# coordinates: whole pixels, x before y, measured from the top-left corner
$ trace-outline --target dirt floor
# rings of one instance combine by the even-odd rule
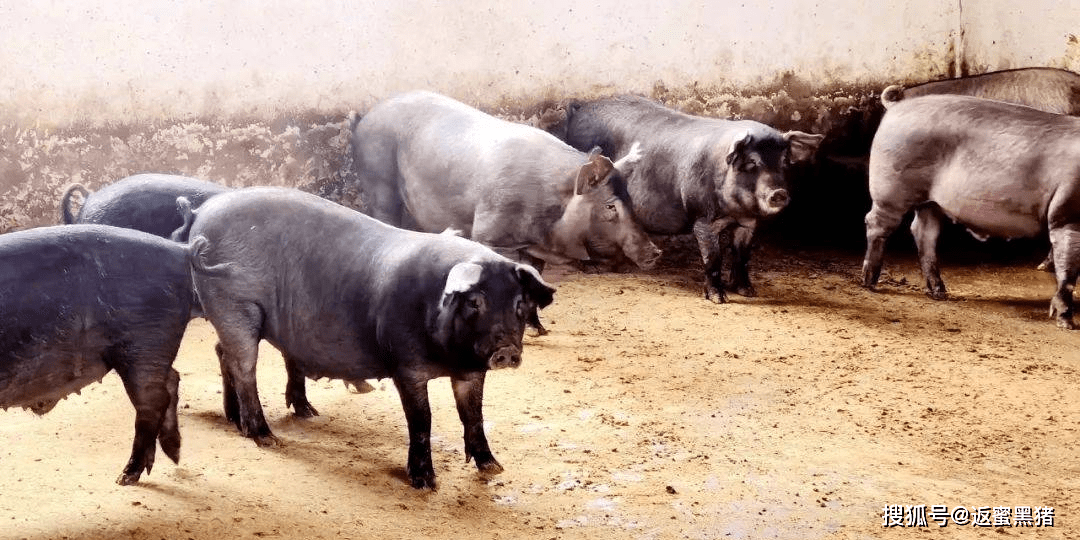
[[[714,306],[701,298],[698,269],[625,274],[549,273],[559,288],[555,303],[541,314],[552,334],[527,338],[523,366],[489,375],[485,403],[488,439],[506,472],[484,480],[464,458],[461,427],[447,380],[432,381],[433,449],[439,491],[413,491],[403,479],[408,439],[400,401],[388,380],[371,393],[354,395],[339,381],[308,381],[309,397],[323,415],[309,420],[294,419],[285,408],[283,363],[270,346],[261,351],[259,382],[269,422],[285,446],[261,450],[223,420],[213,330],[203,319],[192,322],[180,353],[182,461],[175,466],[159,451],[157,466],[136,487],[113,484],[130,452],[134,413],[115,374],[62,403],[44,418],[13,410],[0,415],[0,538],[69,538],[200,539],[239,538],[646,538],[1080,538],[1080,351],[1080,333],[1058,330],[1046,315],[1054,280],[1029,264],[944,264],[944,276],[953,299],[937,303],[923,295],[913,258],[889,254],[879,293],[857,287],[860,255],[849,252],[805,253],[768,249],[756,253],[752,274],[761,295]],[[957,526],[883,529],[883,508],[889,505],[943,505],[955,507],[1054,507],[1054,527]]]

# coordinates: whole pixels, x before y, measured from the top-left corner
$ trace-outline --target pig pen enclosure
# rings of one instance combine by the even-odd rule
[[[339,381],[309,382],[309,395],[322,416],[298,420],[284,406],[285,371],[277,351],[263,344],[258,380],[270,424],[285,445],[261,450],[223,419],[214,329],[202,318],[191,322],[179,355],[182,461],[176,466],[160,454],[152,473],[130,488],[112,482],[127,453],[134,413],[115,374],[71,397],[43,418],[21,410],[3,413],[0,538],[874,538],[915,532],[881,527],[888,506],[943,505],[972,512],[968,525],[948,524],[949,537],[981,537],[989,529],[972,525],[979,508],[1053,507],[1054,527],[989,526],[1005,536],[1069,537],[1078,503],[1075,460],[1080,416],[1075,389],[1080,380],[1074,334],[1056,329],[1046,314],[1054,278],[1034,269],[1045,243],[971,242],[962,232],[945,237],[942,257],[952,299],[937,303],[924,296],[909,237],[899,234],[887,253],[886,272],[877,293],[858,287],[861,230],[847,231],[860,217],[861,191],[845,201],[821,196],[818,204],[837,204],[816,230],[831,241],[799,231],[808,216],[797,206],[767,228],[751,264],[759,296],[715,305],[701,298],[701,263],[689,238],[669,238],[662,266],[649,272],[583,273],[572,267],[550,267],[545,276],[558,287],[555,304],[542,312],[549,336],[527,336],[523,366],[489,375],[485,399],[488,438],[506,473],[485,479],[467,462],[448,381],[432,381],[433,453],[440,489],[432,494],[408,488],[403,467],[409,441],[398,395],[388,380],[368,394],[353,394]],[[5,162],[43,190],[7,191],[5,209],[12,222],[51,222],[65,180],[122,177],[143,164],[238,185],[261,183],[298,186],[348,204],[363,205],[361,194],[347,190],[347,118],[292,119],[275,124],[211,125],[194,122],[140,130],[124,127],[40,136],[34,131],[6,134],[24,151]],[[854,132],[874,96],[855,92],[831,97],[847,115],[814,119],[821,131]],[[799,182],[860,182],[858,168],[820,159]],[[721,102],[721,94],[657,89],[653,96],[685,110]],[[559,111],[549,105],[502,114],[531,124]],[[771,101],[727,95],[728,107]]]
[[[184,56],[160,85],[207,84],[159,94],[117,84],[73,97],[36,90],[34,77],[59,80],[69,73],[31,73],[26,82],[0,82],[13,99],[0,107],[0,232],[57,223],[63,190],[76,181],[93,190],[133,173],[158,172],[193,176],[231,186],[295,186],[351,207],[365,208],[351,168],[348,107],[363,109],[391,91],[431,85],[508,120],[548,127],[563,115],[563,99],[630,91],[693,114],[758,120],[773,127],[826,134],[815,161],[791,169],[791,205],[763,228],[750,265],[758,296],[714,304],[702,299],[702,264],[690,237],[663,238],[664,257],[657,269],[598,273],[557,265],[543,274],[558,289],[554,304],[540,313],[550,335],[526,334],[522,367],[488,375],[484,403],[487,437],[505,473],[483,478],[465,458],[461,426],[447,379],[431,381],[433,459],[440,489],[422,493],[407,486],[408,435],[400,400],[389,379],[360,395],[334,380],[308,381],[308,395],[321,416],[300,420],[285,407],[285,370],[278,351],[263,343],[257,374],[264,408],[282,447],[260,449],[224,419],[214,330],[205,319],[191,321],[174,366],[181,374],[179,420],[183,443],[179,465],[159,453],[153,470],[132,487],[113,483],[130,450],[134,411],[116,374],[69,397],[44,417],[13,409],[0,414],[0,539],[434,538],[558,539],[999,537],[1078,538],[1080,422],[1078,333],[1059,330],[1047,314],[1055,279],[1035,268],[1048,246],[1046,240],[977,242],[956,226],[941,238],[942,271],[951,298],[937,302],[925,297],[910,235],[901,227],[888,246],[882,280],[874,293],[860,286],[867,206],[865,156],[882,111],[878,96],[884,86],[1028,64],[1038,59],[1077,70],[1080,40],[1067,33],[1064,56],[1022,49],[1041,40],[986,32],[996,1],[925,18],[916,12],[936,2],[911,2],[900,8],[837,1],[832,20],[804,13],[818,36],[853,33],[850,18],[879,21],[860,49],[826,40],[819,48],[796,44],[827,59],[798,75],[770,44],[742,35],[749,49],[709,56],[705,44],[728,39],[699,35],[692,54],[679,55],[675,30],[658,23],[640,39],[625,30],[645,21],[682,19],[635,1],[622,3],[601,65],[565,43],[546,46],[543,38],[589,10],[579,5],[540,24],[544,9],[515,4],[522,14],[429,6],[427,15],[401,15],[367,6],[365,16],[393,18],[394,40],[424,44],[433,30],[410,17],[429,17],[441,25],[428,40],[452,49],[486,47],[474,71],[458,66],[472,55],[430,65],[427,49],[383,51],[371,36],[356,39],[384,55],[370,62],[373,73],[398,73],[384,80],[362,74],[360,92],[325,83],[337,100],[296,91],[292,102],[269,93],[296,81],[255,71],[241,91],[184,70]],[[489,27],[491,43],[446,38],[456,26],[502,16],[506,25]],[[209,9],[209,14],[174,13],[177,25],[214,21],[247,20]],[[312,33],[304,16],[257,19],[284,37],[290,24]],[[811,9],[766,3],[743,9],[731,24],[752,27],[755,10]],[[244,65],[260,56],[300,63],[269,44],[243,54]],[[946,39],[927,40],[950,17],[969,21]],[[304,56],[331,57],[339,51],[288,40]],[[527,37],[519,53],[503,46],[500,31]],[[0,35],[24,36],[7,22],[25,17],[0,17]],[[516,54],[545,57],[533,74]],[[22,60],[0,50],[0,60],[29,72]],[[940,529],[934,505],[947,507],[948,526]],[[639,57],[652,49],[678,67]],[[1031,20],[1011,6],[1006,15],[1032,27]],[[114,106],[111,93],[124,94],[128,105]],[[238,50],[254,38],[237,31]],[[1037,1],[1037,14],[1060,9]],[[793,25],[770,12],[769,24]],[[408,72],[409,59],[426,71]]]

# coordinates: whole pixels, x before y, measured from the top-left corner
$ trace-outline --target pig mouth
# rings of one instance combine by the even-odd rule
[[[521,348],[512,346],[504,346],[492,353],[488,360],[488,370],[508,368],[517,368],[521,363]]]
[[[588,250],[591,261],[601,264],[615,265],[628,259],[642,269],[649,270],[657,264],[663,254],[662,250],[650,241],[645,246],[628,240],[620,243],[603,243],[593,242],[587,245]]]
[[[643,250],[643,253],[637,253],[633,260],[641,269],[648,270],[656,266],[661,257],[663,252],[655,246],[652,246],[652,248]]]
[[[787,206],[790,201],[790,197],[786,189],[777,189],[770,192],[759,197],[759,206],[764,215],[769,216],[777,214]]]

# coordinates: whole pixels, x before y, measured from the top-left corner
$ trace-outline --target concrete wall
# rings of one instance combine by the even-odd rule
[[[950,73],[960,28],[965,29],[964,52],[970,66],[981,70],[1035,64],[1080,68],[1075,32],[1076,9],[1052,0],[966,2],[931,0],[896,2],[866,0],[770,1],[603,0],[599,2],[474,0],[466,2],[323,0],[241,0],[230,2],[116,0],[107,2],[44,0],[0,3],[0,62],[5,76],[0,81],[0,114],[23,123],[62,124],[70,119],[121,121],[228,114],[261,115],[284,108],[330,111],[364,107],[393,92],[421,87],[441,91],[479,104],[605,91],[648,91],[658,80],[669,86],[688,84],[751,86],[770,83],[785,71],[800,75],[817,87],[904,79],[925,80]]]
[[[865,172],[852,164],[864,155],[878,117],[876,93],[888,83],[924,81],[958,74],[1032,65],[1048,65],[1080,71],[1080,45],[1074,32],[1078,9],[1052,0],[948,0],[825,0],[777,1],[601,0],[596,2],[471,0],[467,2],[340,0],[236,0],[231,2],[183,0],[43,0],[0,4],[0,231],[57,222],[57,202],[68,184],[79,182],[92,189],[130,174],[149,171],[191,175],[233,186],[264,184],[298,186],[352,206],[362,205],[362,195],[351,189],[346,116],[396,92],[422,87],[442,92],[516,121],[537,122],[538,102],[568,97],[635,91],[695,114],[755,119],[778,127],[826,133],[827,155],[855,158],[823,160],[798,181],[799,196],[784,218],[836,231],[822,237],[860,237],[866,201]]]
[[[963,1],[964,56],[972,72],[977,73],[988,71],[1037,65],[1044,65],[1080,71],[1080,25],[1080,4],[1069,2],[1038,1],[1030,2],[1013,2],[984,0],[975,2]]]

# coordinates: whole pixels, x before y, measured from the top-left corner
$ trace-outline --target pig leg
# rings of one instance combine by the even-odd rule
[[[390,159],[382,159],[382,155],[390,150],[386,148],[372,148],[371,145],[378,145],[378,141],[365,141],[362,148],[357,148],[357,162],[360,166],[356,169],[364,172],[362,176],[369,200],[368,204],[370,216],[383,222],[398,227],[403,227],[407,211],[399,192],[396,160]]]
[[[1037,265],[1036,269],[1052,273],[1056,272],[1055,271],[1054,259],[1053,252],[1052,248],[1050,251],[1044,259],[1044,260]]]
[[[392,196],[388,194],[379,194],[384,190],[380,189],[374,191],[375,196],[371,207],[372,211],[371,215],[382,222],[396,226],[401,226],[403,221],[404,211],[403,205]]]
[[[1050,316],[1056,318],[1058,327],[1065,329],[1076,329],[1073,319],[1073,292],[1077,278],[1080,273],[1080,225],[1071,225],[1064,227],[1050,229],[1050,235],[1054,260],[1054,270],[1058,285],[1057,291],[1051,302],[1050,309]]]
[[[536,306],[530,306],[526,319],[526,324],[536,330],[538,336],[543,336],[548,334],[549,332],[541,323]]]
[[[705,277],[704,294],[706,299],[718,303],[726,303],[726,298],[722,276],[723,256],[725,249],[721,249],[719,229],[729,229],[731,225],[718,221],[714,223],[703,220],[697,220],[693,226],[693,231],[698,243],[705,268]]]
[[[219,341],[215,346],[215,351],[218,357],[223,386],[223,408],[224,414],[227,420],[235,424],[239,425],[239,404],[237,400],[235,385],[224,361],[224,354],[221,343]]]
[[[116,482],[120,485],[130,485],[136,483],[144,470],[149,473],[154,465],[157,439],[161,431],[172,397],[168,388],[173,370],[169,368],[172,358],[160,353],[157,358],[142,357],[137,359],[123,357],[115,358],[110,364],[114,366],[122,380],[126,391],[136,411],[135,424],[135,434],[130,459]],[[177,438],[176,447],[169,449],[178,459],[179,441]]]
[[[178,463],[181,440],[178,427],[177,409],[178,401],[179,373],[174,369],[170,369],[166,385],[166,389],[169,395],[169,401],[158,437],[159,444],[164,452],[174,463]]]
[[[872,289],[878,282],[883,261],[883,254],[886,242],[888,238],[900,224],[906,209],[899,211],[884,206],[875,201],[865,218],[867,239],[867,249],[862,267],[863,275],[863,287]]]
[[[283,353],[287,375],[286,400],[286,407],[293,407],[295,416],[302,418],[308,418],[320,415],[318,411],[312,406],[306,397],[305,380],[305,376],[288,356]]]
[[[226,416],[229,416],[229,399],[230,387],[237,405],[237,416],[233,421],[244,436],[251,438],[260,446],[276,446],[281,443],[272,433],[265,419],[259,398],[256,380],[256,369],[259,339],[262,323],[262,314],[260,308],[253,304],[245,304],[212,319],[220,341],[220,360],[225,389]]]
[[[937,255],[937,243],[940,233],[943,216],[939,207],[932,203],[917,208],[911,226],[911,231],[915,240],[919,256],[920,264],[925,281],[928,296],[936,300],[943,300],[947,297],[946,288],[940,276]]]
[[[431,425],[431,414],[427,386],[427,380],[395,375],[393,379],[401,400],[406,417],[410,441],[406,471],[412,487],[419,489],[427,489],[436,490],[435,475],[431,455],[430,437]]]
[[[482,411],[483,391],[485,376],[485,372],[476,372],[461,376],[452,376],[452,386],[460,419],[464,427],[464,436],[466,461],[475,458],[477,469],[482,473],[491,475],[501,473],[504,469],[496,460],[491,452],[484,432]]]
[[[739,226],[734,230],[732,246],[731,279],[730,288],[739,295],[747,297],[754,297],[758,294],[750,281],[748,266],[751,252],[753,237],[755,231],[754,227]]]

